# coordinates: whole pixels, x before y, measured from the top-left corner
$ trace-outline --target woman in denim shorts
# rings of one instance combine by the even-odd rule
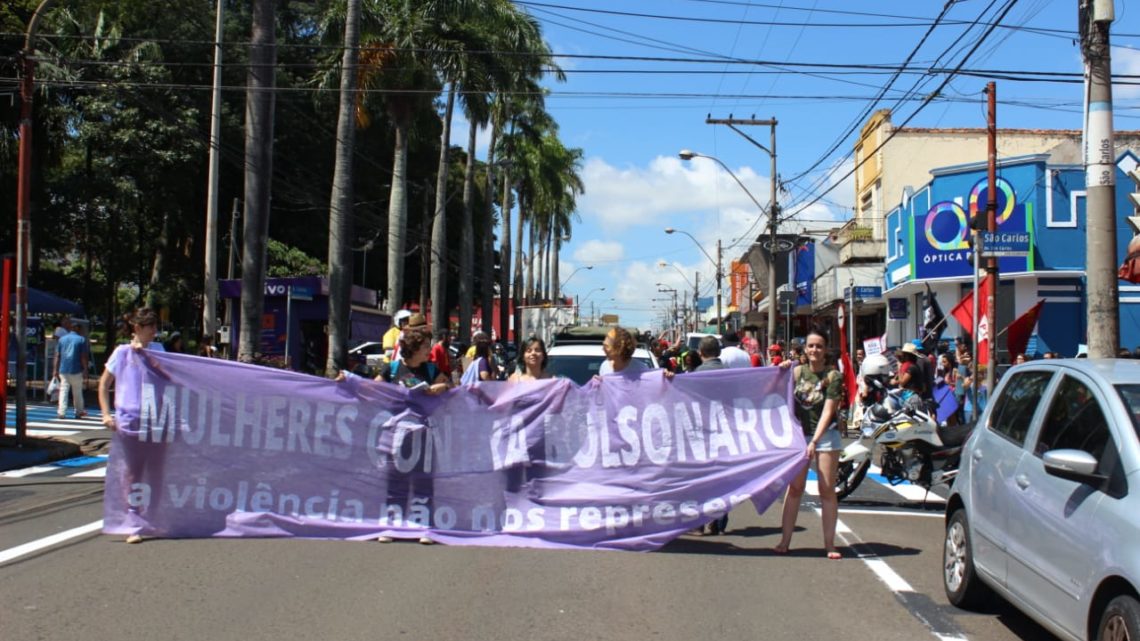
[[[827,340],[821,331],[814,329],[808,333],[804,348],[808,364],[794,366],[796,415],[803,428],[807,442],[806,457],[809,462],[816,458],[825,551],[828,559],[840,559],[841,555],[834,545],[838,508],[835,486],[839,460],[843,447],[838,427],[837,419],[842,389],[842,376],[837,370],[829,366],[827,360]],[[806,463],[803,469],[790,484],[783,504],[781,541],[773,550],[781,555],[788,551],[806,482],[808,467]]]

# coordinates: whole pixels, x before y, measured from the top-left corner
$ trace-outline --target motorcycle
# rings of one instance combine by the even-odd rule
[[[860,427],[860,437],[844,449],[840,458],[836,484],[837,495],[841,500],[855,491],[867,475],[876,451],[880,452],[879,464],[882,476],[892,485],[909,482],[929,490],[936,485],[951,486],[958,472],[962,446],[972,431],[973,424],[947,426],[938,424],[934,412],[905,401],[901,390],[888,390],[877,380],[868,379],[867,383],[878,400],[865,410]]]

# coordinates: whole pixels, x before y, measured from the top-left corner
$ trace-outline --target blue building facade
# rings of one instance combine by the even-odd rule
[[[1005,159],[999,163],[995,190],[999,231],[1028,237],[1029,256],[999,258],[1000,287],[997,295],[998,331],[1041,300],[1045,301],[1030,352],[1058,351],[1062,356],[1074,356],[1087,337],[1087,300],[1085,294],[1086,223],[1085,175],[1081,166],[1050,164],[1046,154]],[[971,222],[976,215],[985,216],[989,194],[986,163],[942,167],[931,172],[934,179],[916,191],[910,192],[886,216],[886,243],[885,296],[889,299],[907,299],[908,318],[888,321],[888,342],[896,344],[917,337],[922,330],[922,296],[929,287],[946,313],[972,288],[974,252],[970,242]],[[1135,183],[1125,174],[1137,165],[1137,156],[1127,151],[1117,161],[1117,262],[1122,261],[1133,234],[1125,219],[1135,213],[1128,196]],[[1120,325],[1122,346],[1140,347],[1140,286],[1120,281]],[[951,317],[942,335],[946,340],[966,333]]]

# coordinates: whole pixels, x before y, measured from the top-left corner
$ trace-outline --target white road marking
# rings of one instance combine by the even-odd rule
[[[30,467],[2,472],[0,472],[0,478],[20,478],[32,475],[58,470],[60,468],[56,466],[33,466]]]
[[[836,529],[837,536],[844,544],[857,553],[857,557],[882,581],[895,596],[905,603],[905,596],[917,593],[912,586],[880,557],[872,552],[866,550],[860,537],[841,520],[837,520]],[[935,637],[941,641],[969,641],[966,636],[956,633],[948,633],[935,629],[933,624],[917,612],[912,611],[911,614],[925,625]],[[821,514],[820,507],[814,507],[815,513]]]
[[[0,551],[0,564],[9,562],[16,559],[33,553],[48,547],[55,545],[101,530],[104,522],[100,520],[95,522],[68,530],[21,545],[6,550]]]
[[[72,478],[106,478],[106,466],[102,466],[69,475],[68,476]]]

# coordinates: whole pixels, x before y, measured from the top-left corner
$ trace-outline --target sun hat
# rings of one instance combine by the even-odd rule
[[[917,347],[912,343],[905,343],[901,348],[901,352],[913,355],[917,357],[920,353]]]

